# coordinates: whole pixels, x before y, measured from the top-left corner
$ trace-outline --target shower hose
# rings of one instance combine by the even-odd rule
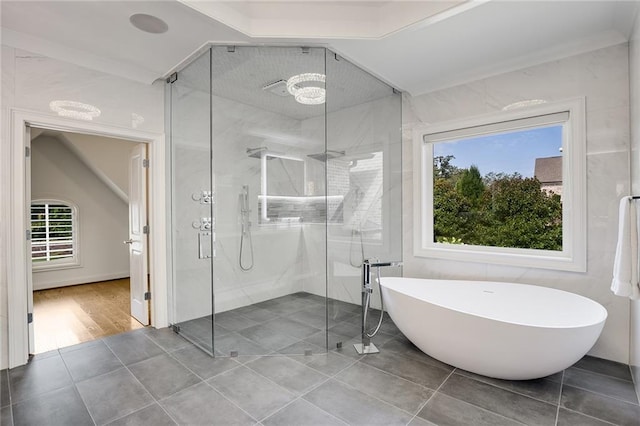
[[[254,264],[253,245],[250,231],[244,222],[246,221],[246,217],[243,220],[241,237],[239,255],[239,264],[240,268],[244,271],[248,271],[252,269]],[[243,255],[245,248],[245,239],[248,238],[248,242],[250,253],[250,261],[248,266],[243,265]]]

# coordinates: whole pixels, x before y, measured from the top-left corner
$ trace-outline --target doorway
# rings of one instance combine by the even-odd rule
[[[31,264],[33,292],[33,335],[30,353],[36,354],[138,328],[149,324],[149,304],[144,298],[148,290],[146,236],[142,229],[147,225],[146,208],[146,143],[72,132],[65,132],[33,127],[31,131],[30,170],[30,196]]]
[[[145,295],[152,307],[149,323],[156,328],[165,327],[169,324],[168,293],[167,279],[171,272],[167,263],[166,212],[166,177],[164,134],[119,127],[87,121],[64,118],[36,112],[11,108],[11,144],[3,144],[2,150],[10,177],[3,182],[3,190],[8,201],[4,206],[4,214],[11,219],[3,223],[7,237],[5,241],[8,284],[7,298],[8,302],[7,323],[8,327],[8,367],[13,368],[24,364],[29,360],[30,344],[33,348],[33,323],[29,321],[33,311],[31,274],[30,243],[25,237],[25,232],[29,230],[30,198],[28,181],[30,176],[30,161],[25,161],[29,154],[31,137],[30,128],[39,128],[124,139],[146,144],[151,162],[148,172],[149,221],[147,230],[158,230],[147,233],[149,247],[148,254],[150,295]]]

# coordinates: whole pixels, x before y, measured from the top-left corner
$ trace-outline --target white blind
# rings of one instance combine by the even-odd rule
[[[567,122],[569,118],[569,111],[561,112],[505,121],[486,124],[434,133],[427,133],[422,136],[425,143],[429,143],[450,140],[463,139],[475,137],[488,134],[496,134],[521,129],[540,127],[550,125]]]
[[[74,226],[73,208],[68,205],[57,203],[39,202],[31,205],[31,236],[32,258],[32,262],[48,262],[60,259],[73,258],[75,249],[73,236]]]

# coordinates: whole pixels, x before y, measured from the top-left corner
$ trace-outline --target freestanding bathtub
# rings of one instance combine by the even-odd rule
[[[575,363],[589,351],[599,337],[607,317],[607,310],[596,302],[576,294],[549,288],[530,285],[494,282],[442,280],[382,277],[381,285],[386,308],[393,321],[406,337],[425,353],[445,363],[479,374],[500,379],[521,380],[539,378],[561,371]]]

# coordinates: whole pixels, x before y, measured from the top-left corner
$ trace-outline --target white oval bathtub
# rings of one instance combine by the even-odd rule
[[[539,378],[561,371],[575,363],[591,349],[602,331],[607,315],[605,308],[596,302],[576,294],[549,288],[529,285],[494,282],[439,280],[407,278],[383,277],[381,284],[386,309],[394,322],[406,337],[425,353],[445,363],[486,376],[503,379],[518,380]]]

